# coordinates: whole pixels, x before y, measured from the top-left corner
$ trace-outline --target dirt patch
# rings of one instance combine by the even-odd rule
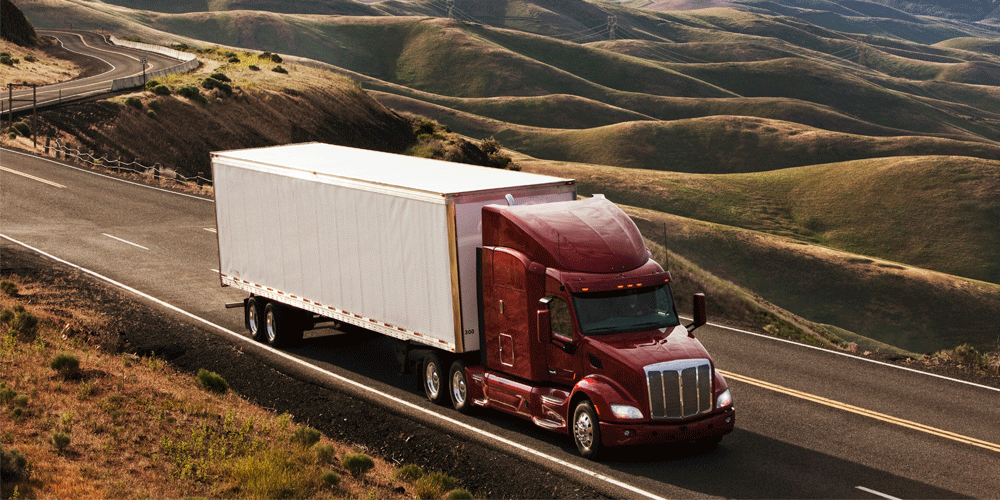
[[[429,471],[442,471],[458,479],[462,487],[478,495],[493,498],[601,498],[599,492],[487,447],[445,434],[392,412],[391,408],[381,407],[282,373],[223,337],[129,296],[82,273],[15,246],[3,245],[1,274],[5,279],[16,274],[21,281],[46,285],[57,290],[65,303],[93,310],[99,320],[79,319],[71,322],[89,342],[106,350],[143,356],[153,354],[183,371],[193,373],[202,368],[218,373],[228,381],[232,390],[254,403],[277,412],[291,414],[296,422],[311,425],[333,440],[360,446],[397,464],[414,463]]]

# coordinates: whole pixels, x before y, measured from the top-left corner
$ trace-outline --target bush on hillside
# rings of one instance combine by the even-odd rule
[[[31,465],[26,458],[21,455],[18,451],[13,449],[9,451],[0,447],[0,476],[4,481],[17,482],[29,480],[31,473]]]
[[[202,82],[202,87],[208,89],[217,89],[223,92],[228,95],[232,93],[233,88],[229,84],[211,77],[205,78]]]
[[[200,387],[211,392],[222,394],[228,391],[229,387],[228,384],[223,377],[216,373],[200,368],[196,375],[196,379]]]
[[[0,291],[9,296],[13,297],[18,294],[18,289],[17,285],[13,282],[8,280],[0,281]]]
[[[20,122],[16,123],[11,127],[14,132],[22,136],[27,137],[31,135],[31,127],[29,123],[25,121]]]
[[[144,106],[141,100],[137,97],[132,97],[126,98],[125,104],[131,107],[138,109],[142,109]]]
[[[360,477],[366,473],[374,467],[374,462],[369,456],[363,453],[351,453],[344,456],[342,460],[342,467],[355,477]]]
[[[212,74],[208,77],[214,79],[220,82],[231,82],[230,78],[224,74],[220,72],[217,72]]]
[[[151,89],[154,94],[163,96],[170,95],[171,91],[167,86],[161,84],[156,86]]]
[[[281,66],[280,65],[273,68],[272,67],[272,71],[277,73],[286,74],[289,72]]]
[[[50,368],[54,370],[66,379],[74,378],[79,375],[79,360],[73,355],[67,353],[63,353],[56,356],[50,363]]]
[[[317,443],[321,437],[321,433],[317,429],[307,426],[297,428],[290,438],[290,441],[308,448]]]

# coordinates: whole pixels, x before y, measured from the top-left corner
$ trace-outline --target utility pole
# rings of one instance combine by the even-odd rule
[[[450,19],[454,19],[454,15],[453,11],[455,6],[455,0],[447,0],[448,18]]]
[[[617,24],[617,18],[614,14],[608,17],[609,35],[609,40],[615,40],[615,31]]]

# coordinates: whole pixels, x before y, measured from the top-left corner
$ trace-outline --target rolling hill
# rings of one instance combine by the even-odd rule
[[[161,0],[21,0],[20,6],[38,27],[60,27],[70,18],[76,27],[106,28],[116,34],[164,44],[218,45],[281,53],[288,63],[326,68],[358,81],[381,102],[394,109],[426,115],[469,137],[497,137],[504,145],[559,167],[560,175],[581,178],[581,189],[614,193],[617,201],[728,226],[732,231],[751,230],[856,254],[969,278],[998,283],[996,183],[1000,144],[1000,36],[994,26],[975,18],[986,4],[972,0],[944,13],[944,3],[795,0],[719,2],[699,10],[657,10],[669,5],[708,6],[705,2],[653,1],[459,0],[448,18],[447,2],[431,0],[377,2],[232,0],[166,2]],[[812,301],[804,283],[788,298],[766,275],[793,276],[802,259],[777,255],[795,250],[794,244],[765,253],[775,269],[752,280],[737,281],[721,252],[702,252],[696,262],[815,322],[846,316],[857,303],[817,293]],[[920,280],[889,278],[877,289],[884,295],[910,296]],[[719,244],[717,239],[678,246],[689,259],[699,244]],[[914,327],[891,319],[889,330]],[[879,313],[869,306],[865,317],[874,321]],[[831,275],[831,283],[849,279]]]

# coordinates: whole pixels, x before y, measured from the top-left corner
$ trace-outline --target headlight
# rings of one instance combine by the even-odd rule
[[[729,389],[727,389],[721,394],[717,397],[716,406],[717,410],[725,407],[731,405],[733,401],[731,393]]]
[[[616,418],[623,419],[642,419],[643,415],[641,411],[633,406],[625,405],[611,404],[611,409]]]

